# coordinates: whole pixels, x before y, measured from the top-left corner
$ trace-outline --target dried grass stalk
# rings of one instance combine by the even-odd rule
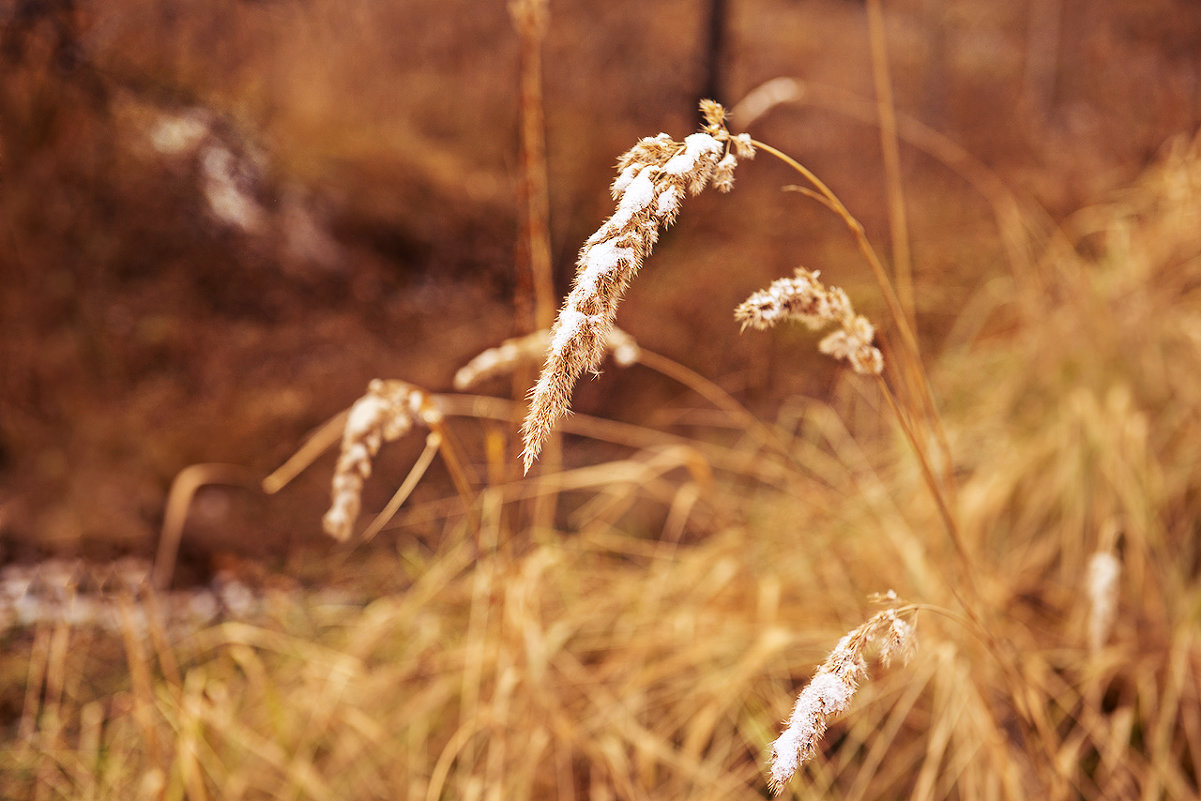
[[[366,394],[353,405],[348,416],[342,439],[341,451],[332,481],[331,505],[323,518],[323,528],[328,535],[340,541],[348,540],[361,508],[362,485],[371,474],[372,462],[383,443],[397,440],[410,431],[414,424],[435,425],[441,422],[442,414],[425,391],[404,381],[375,379],[370,382]]]
[[[705,125],[680,143],[665,134],[643,139],[619,159],[612,195],[618,206],[614,214],[586,241],[578,257],[575,280],[553,327],[545,364],[531,395],[531,406],[523,426],[524,468],[528,471],[558,419],[568,411],[572,390],[584,370],[595,370],[603,357],[619,302],[657,240],[660,228],[674,223],[686,194],[696,195],[711,183],[721,192],[731,190],[737,158],[752,158],[754,152],[749,135],[733,136],[725,129],[725,109],[712,101],[701,101]]]
[[[496,347],[487,349],[476,356],[456,372],[454,379],[455,389],[462,391],[495,376],[510,373],[520,365],[535,362],[543,358],[551,341],[551,329],[543,329],[524,336],[506,340]],[[632,336],[614,326],[609,332],[605,344],[606,351],[612,354],[615,363],[622,367],[628,367],[638,362],[641,357],[641,350]]]
[[[798,267],[793,277],[777,279],[768,288],[754,293],[735,310],[735,318],[746,328],[767,329],[784,320],[798,320],[812,330],[819,330],[831,324],[839,327],[820,341],[818,350],[837,359],[847,360],[858,374],[879,375],[883,369],[883,354],[872,345],[876,329],[866,317],[856,314],[847,295],[841,288],[825,286],[820,280],[820,272]]]
[[[869,645],[875,642],[880,647],[880,659],[887,665],[896,657],[908,663],[914,648],[913,625],[898,614],[898,609],[889,609],[875,615],[865,623],[844,636],[799,695],[785,729],[777,740],[773,742],[769,772],[769,786],[777,794],[803,763],[813,757],[830,721],[847,710],[861,680],[867,677],[865,653]]]
[[[778,77],[769,80],[752,89],[731,109],[731,116],[737,119],[742,127],[748,127],[773,109],[783,104],[801,100],[807,89],[801,81],[786,77]]]

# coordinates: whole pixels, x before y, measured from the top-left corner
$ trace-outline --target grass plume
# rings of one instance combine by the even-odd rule
[[[754,151],[747,136],[732,136],[725,127],[725,109],[710,100],[700,106],[706,122],[701,130],[678,142],[665,133],[643,139],[620,158],[611,191],[618,208],[585,243],[578,256],[576,277],[553,327],[544,367],[531,393],[530,408],[522,428],[524,469],[528,472],[557,421],[568,411],[574,386],[583,372],[596,369],[603,357],[619,303],[629,285],[658,240],[659,230],[675,222],[685,197],[698,194],[711,184],[724,193],[733,187],[733,173],[739,157],[751,158]]]
[[[801,765],[814,756],[831,720],[847,711],[860,682],[867,676],[866,654],[868,647],[874,643],[879,647],[881,661],[888,666],[896,656],[908,662],[915,647],[912,622],[907,620],[894,608],[878,613],[842,638],[799,695],[783,732],[772,744],[769,771],[769,785],[774,793],[779,793]]]
[[[322,521],[325,533],[341,542],[349,539],[361,508],[362,487],[372,471],[372,461],[384,443],[400,439],[417,424],[435,427],[442,421],[442,414],[426,392],[403,381],[375,379],[369,385],[366,394],[352,406],[343,431],[340,454],[332,481],[331,504]]]

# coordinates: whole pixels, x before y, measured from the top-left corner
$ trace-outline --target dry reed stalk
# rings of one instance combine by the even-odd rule
[[[363,542],[371,541],[395,515],[424,475],[442,443],[441,435],[432,431],[428,436],[425,448],[398,489],[385,507],[364,530],[361,536]]]
[[[97,788],[97,780],[100,769],[101,745],[105,711],[101,701],[89,701],[80,707],[78,748],[79,758],[76,768],[76,781],[82,801],[95,801]]]
[[[339,440],[344,430],[350,409],[344,409],[321,424],[285,462],[262,481],[261,487],[264,493],[271,495],[278,492],[315,461],[318,457]]]
[[[199,671],[190,671],[182,689],[182,696],[179,703],[175,750],[176,769],[184,789],[184,796],[191,801],[207,801],[209,797],[201,760],[201,751],[204,740],[204,727],[200,712],[205,702],[206,683],[207,677]]]
[[[899,145],[895,107],[889,71],[883,7],[880,0],[867,0],[866,4],[873,78],[876,94],[885,182],[887,192],[889,225],[893,249],[893,267],[895,272],[898,298],[910,324],[916,327],[916,321],[912,257],[906,206],[901,178]]]
[[[138,598],[145,607],[145,618],[149,635],[157,656],[164,677],[172,692],[177,692],[182,685],[182,675],[165,627],[166,618],[153,585],[143,583],[138,589]]]
[[[164,752],[158,736],[154,713],[155,706],[152,675],[143,646],[141,627],[137,625],[133,609],[133,600],[128,591],[123,591],[118,597],[122,640],[130,677],[135,719],[150,761],[161,776]]]
[[[43,694],[43,684],[46,675],[51,649],[51,626],[40,623],[35,632],[27,665],[24,702],[17,730],[17,740],[23,749],[30,748],[37,726]]]
[[[555,298],[549,225],[549,197],[543,86],[543,45],[549,21],[549,0],[509,0],[509,12],[520,39],[520,160],[519,205],[521,209],[521,233],[516,244],[517,285],[515,295],[516,318],[523,330],[542,330],[551,328],[555,314]],[[556,512],[557,500],[553,495],[537,498],[533,505],[531,521],[535,529],[552,528]],[[545,454],[546,464],[552,470],[559,469],[562,451],[557,437],[547,443]],[[513,393],[516,398],[530,382],[530,374],[524,369],[513,375]]]
[[[432,428],[440,428],[442,413],[427,393],[415,386],[402,381],[374,379],[370,382],[367,393],[353,405],[348,416],[342,438],[341,451],[332,481],[330,507],[323,518],[323,528],[328,535],[340,541],[348,540],[361,508],[362,487],[372,471],[372,461],[384,442],[392,442],[404,436],[416,424],[423,424]]]
[[[801,98],[804,91],[804,84],[789,78],[781,77],[769,80],[759,85],[743,96],[730,112],[731,117],[739,120],[741,127],[747,127],[778,106]]]
[[[878,644],[881,661],[886,665],[899,656],[907,664],[914,650],[913,623],[901,617],[904,607],[881,611],[842,638],[798,697],[785,729],[772,745],[769,784],[773,793],[778,793],[804,762],[812,758],[832,719],[848,710],[853,696],[861,680],[867,677],[866,653],[868,646],[874,643]]]
[[[865,375],[880,375],[884,365],[882,353],[872,345],[876,329],[865,317],[856,314],[846,294],[841,288],[825,286],[820,280],[820,272],[798,267],[792,278],[782,278],[775,281],[766,289],[753,294],[734,311],[744,331],[747,327],[764,330],[786,320],[796,320],[816,331],[832,324],[839,327],[820,341],[819,351],[834,358],[848,361],[856,372]]]
[[[619,159],[612,195],[618,206],[614,214],[586,241],[578,257],[576,278],[553,327],[546,362],[531,395],[531,405],[522,428],[524,469],[528,472],[558,420],[568,411],[573,387],[584,370],[595,370],[603,357],[608,334],[613,326],[617,307],[630,282],[656,244],[660,228],[674,223],[686,194],[698,194],[711,182],[720,191],[729,191],[733,184],[733,172],[739,157],[750,158],[754,152],[749,135],[730,135],[725,126],[725,109],[713,101],[702,101],[701,110],[706,122],[700,130],[679,143],[666,134],[643,139]]]
[[[548,329],[554,318],[554,293],[549,226],[549,199],[542,78],[542,47],[549,19],[549,0],[510,0],[509,12],[520,39],[521,180],[519,189],[522,213],[522,234],[517,245],[518,287],[518,318],[528,316],[534,329]]]

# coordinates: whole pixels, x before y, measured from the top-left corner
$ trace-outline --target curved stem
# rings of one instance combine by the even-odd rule
[[[916,359],[919,352],[915,335],[902,308],[891,281],[888,277],[882,263],[866,236],[864,227],[849,211],[833,191],[807,167],[781,151],[758,140],[751,140],[755,148],[761,149],[781,160],[808,180],[826,201],[829,208],[842,219],[851,232],[859,249],[869,264],[885,298],[887,305],[908,350]]]
[[[342,436],[349,414],[349,407],[328,419],[304,442],[300,448],[272,473],[262,480],[262,489],[265,494],[272,495],[279,491],[316,460],[323,452],[337,443]]]
[[[902,372],[903,380],[914,398],[918,398],[942,452],[944,466],[942,481],[950,493],[956,493],[951,468],[952,462],[949,444],[934,402],[933,390],[922,366],[919,346],[913,329],[880,259],[867,237],[863,224],[852,215],[835,193],[808,168],[787,154],[759,140],[752,140],[753,145],[779,159],[804,177],[816,190],[823,204],[837,215],[850,230],[860,252],[870,266],[903,343],[908,368]]]
[[[361,542],[365,543],[374,538],[395,515],[421,479],[430,465],[442,442],[441,436],[432,431],[427,438],[426,446],[414,464],[406,478],[385,507],[373,520],[361,535]]]
[[[185,525],[192,500],[199,489],[208,485],[219,484],[253,489],[261,485],[256,473],[243,465],[219,463],[200,463],[187,466],[175,476],[168,493],[157,551],[151,573],[151,586],[158,591],[169,587],[174,570]]]

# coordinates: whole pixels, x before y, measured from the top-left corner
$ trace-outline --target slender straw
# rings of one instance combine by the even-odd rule
[[[880,0],[867,0],[867,14],[873,72],[883,160],[885,185],[888,198],[888,214],[898,298],[907,315],[909,324],[916,327],[916,320],[912,257],[909,235],[907,213],[900,172],[900,159],[895,108],[889,71],[883,12]]]

